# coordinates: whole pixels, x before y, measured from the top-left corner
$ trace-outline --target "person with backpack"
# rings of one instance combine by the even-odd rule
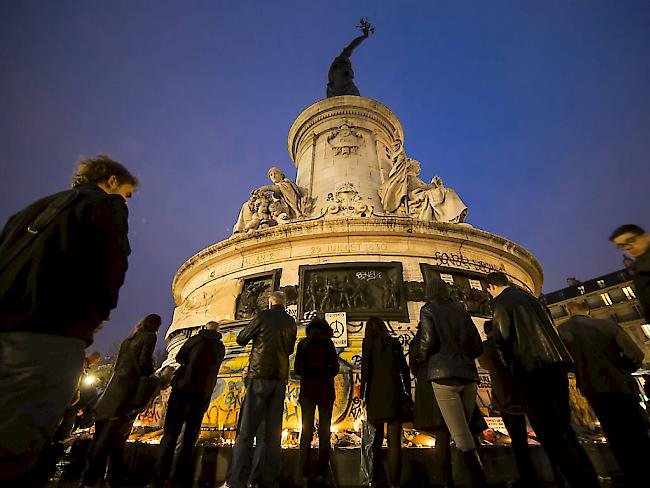
[[[124,281],[129,253],[127,201],[138,186],[138,180],[121,164],[104,155],[81,159],[73,180],[73,188],[39,199],[11,217],[0,233],[0,374],[0,481],[15,479],[25,473],[35,462],[41,449],[51,438],[75,394],[84,359],[84,348],[92,343],[93,335],[117,304],[118,292]]]
[[[299,401],[301,407],[302,421],[302,431],[300,441],[300,468],[302,477],[305,482],[312,477],[310,452],[314,429],[314,419],[316,408],[318,408],[318,426],[319,452],[317,468],[314,473],[317,480],[322,480],[326,475],[331,450],[330,429],[333,407],[335,398],[334,377],[339,373],[339,365],[337,353],[332,339],[333,333],[328,323],[322,318],[314,317],[306,327],[306,338],[301,340],[298,344],[294,364],[294,372],[301,377]]]

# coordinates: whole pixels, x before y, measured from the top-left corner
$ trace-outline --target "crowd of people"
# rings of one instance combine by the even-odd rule
[[[597,473],[570,424],[568,373],[573,371],[578,385],[598,417],[629,488],[646,485],[643,461],[650,456],[650,440],[632,372],[640,368],[644,354],[617,323],[589,317],[589,308],[579,300],[568,305],[570,319],[556,329],[544,305],[531,294],[511,284],[506,274],[494,271],[483,278],[493,303],[493,318],[485,324],[483,341],[470,315],[450,298],[449,287],[440,279],[427,283],[427,302],[421,309],[417,332],[410,346],[408,363],[388,324],[376,316],[367,319],[362,347],[360,396],[365,409],[369,479],[370,484],[401,485],[402,426],[406,421],[436,437],[437,466],[444,486],[454,486],[451,458],[451,440],[462,453],[460,468],[475,488],[488,486],[475,436],[486,428],[477,405],[478,363],[491,374],[493,407],[499,411],[510,435],[521,487],[539,486],[528,446],[527,421],[547,454],[558,486],[599,487]],[[117,303],[130,252],[127,234],[127,203],[139,182],[124,166],[104,155],[81,160],[73,180],[73,188],[38,200],[10,218],[0,236],[0,483],[30,484],[34,470],[60,430],[69,432],[68,412],[78,410],[80,376],[98,357],[83,352]],[[335,396],[334,379],[339,372],[339,360],[328,322],[316,315],[306,326],[306,337],[296,345],[297,323],[287,312],[284,292],[270,292],[269,305],[237,334],[238,346],[252,344],[246,375],[246,391],[238,420],[237,435],[223,488],[277,487],[282,473],[281,439],[285,391],[290,372],[290,358],[295,352],[294,373],[300,376],[302,431],[296,481],[300,484],[329,483],[330,427]],[[154,370],[153,355],[161,317],[152,313],[141,320],[127,339],[122,342],[111,379],[100,397],[93,399],[95,428],[80,485],[94,487],[104,480],[109,462],[108,483],[113,487],[130,485],[124,463],[125,444],[137,414],[162,387],[171,389],[152,487],[192,486],[194,478],[192,455],[225,353],[218,322],[209,322],[183,344],[171,365]],[[646,316],[650,308],[650,235],[634,224],[617,228],[609,239],[633,259],[630,268]],[[316,462],[310,457],[317,410],[319,449]],[[383,471],[382,445],[387,438],[387,472]],[[412,398],[411,372],[417,384]]]

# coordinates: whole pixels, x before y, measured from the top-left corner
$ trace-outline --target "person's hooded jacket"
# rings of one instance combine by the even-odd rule
[[[325,323],[313,322],[307,325],[306,332],[307,336],[298,343],[294,364],[294,372],[301,377],[299,401],[306,400],[315,404],[332,405],[335,399],[334,377],[339,373],[339,365],[338,358],[334,344],[332,340],[332,329]]]
[[[189,338],[183,345],[176,355],[175,360],[181,365],[175,374],[172,383],[172,387],[194,397],[199,402],[205,402],[209,401],[216,384],[220,367],[225,355],[225,347],[222,341],[222,335],[214,330],[203,330]]]

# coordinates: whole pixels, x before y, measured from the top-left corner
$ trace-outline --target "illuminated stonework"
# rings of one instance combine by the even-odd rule
[[[338,430],[355,429],[362,414],[359,398],[360,355],[366,317],[383,312],[406,351],[417,326],[420,308],[424,302],[424,281],[434,274],[455,285],[457,299],[468,307],[479,327],[489,312],[481,277],[493,270],[505,271],[514,283],[538,295],[542,287],[542,270],[532,254],[511,241],[463,223],[446,223],[420,217],[409,210],[412,195],[397,201],[401,207],[393,212],[386,211],[378,190],[386,182],[403,146],[404,134],[397,118],[382,104],[364,97],[342,96],[319,101],[302,112],[289,131],[289,153],[297,168],[296,186],[311,205],[299,218],[295,212],[288,222],[240,232],[197,253],[179,268],[172,285],[176,307],[173,322],[166,334],[168,349],[173,356],[189,335],[208,320],[233,320],[222,328],[227,353],[204,425],[221,429],[235,428],[245,389],[243,379],[249,352],[235,343],[237,333],[271,290],[282,288],[289,292],[289,311],[299,317],[299,338],[304,336],[305,317],[314,310],[351,312],[348,321],[348,346],[340,350],[341,372],[336,379],[337,398],[333,419]],[[291,378],[287,389],[284,428],[299,429],[298,378]],[[376,280],[364,285],[358,280]]]

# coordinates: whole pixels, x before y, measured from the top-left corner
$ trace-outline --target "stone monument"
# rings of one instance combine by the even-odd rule
[[[235,429],[243,396],[248,351],[236,345],[235,336],[254,314],[266,306],[269,291],[283,289],[289,297],[288,310],[299,320],[299,338],[308,319],[314,314],[345,312],[347,322],[340,332],[347,334],[347,346],[339,349],[341,372],[336,379],[337,397],[332,424],[340,430],[356,428],[363,413],[359,401],[360,354],[366,319],[374,315],[385,319],[406,350],[417,326],[427,282],[440,278],[450,285],[453,296],[472,316],[479,329],[491,312],[483,276],[495,270],[506,272],[512,282],[538,296],[541,290],[543,276],[541,266],[528,251],[507,239],[464,223],[469,211],[457,193],[444,185],[440,176],[433,176],[428,184],[420,178],[420,163],[406,155],[404,132],[397,116],[379,101],[359,96],[350,76],[344,93],[339,93],[338,74],[331,74],[349,61],[350,51],[372,32],[369,23],[362,23],[364,35],[354,40],[332,64],[327,97],[302,110],[288,132],[288,154],[296,169],[295,183],[287,172],[274,166],[269,169],[270,184],[252,190],[235,223],[232,236],[196,253],[181,266],[174,278],[172,288],[176,307],[172,324],[166,334],[167,348],[172,357],[188,337],[208,320],[229,320],[222,328],[227,354],[203,426],[219,429]],[[287,389],[284,420],[285,429],[299,429],[298,378],[292,378]]]

